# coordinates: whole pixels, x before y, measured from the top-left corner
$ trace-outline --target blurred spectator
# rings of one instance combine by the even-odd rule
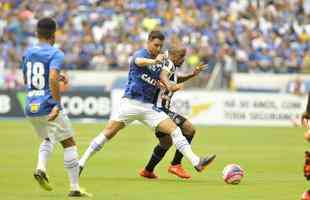
[[[218,62],[224,63],[225,75],[229,80],[229,74],[234,72],[257,73],[292,73],[307,72],[303,68],[308,67],[310,43],[310,33],[309,0],[205,0],[118,0],[25,0],[12,0],[8,1],[0,1],[0,58],[4,63],[5,68],[9,68],[18,62],[24,49],[37,42],[33,33],[37,19],[44,16],[52,16],[57,20],[59,27],[57,34],[57,45],[66,53],[65,64],[66,69],[127,70],[128,59],[135,50],[143,45],[149,31],[155,28],[161,28],[165,33],[168,39],[177,36],[188,46],[188,58],[183,71],[188,71],[193,66],[200,62],[208,62],[212,72],[214,64]],[[228,50],[228,55],[221,55]],[[229,66],[231,62],[234,66]]]
[[[18,69],[15,65],[14,67],[12,67],[10,71],[6,74],[5,73],[4,82],[4,89],[10,90],[21,89],[23,86],[24,85],[22,80],[19,79],[20,76],[18,76]]]
[[[288,92],[296,95],[303,95],[307,93],[305,83],[298,75],[294,80],[288,83]]]

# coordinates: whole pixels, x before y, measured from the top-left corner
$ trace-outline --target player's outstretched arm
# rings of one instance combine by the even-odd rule
[[[302,126],[308,128],[309,126],[308,122],[309,124],[310,114],[310,94],[309,92],[308,99],[306,110],[302,115],[301,118],[301,122]]]
[[[144,67],[146,66],[155,64],[163,62],[163,60],[164,60],[166,56],[163,54],[159,54],[155,59],[145,58],[139,57],[135,58],[135,61],[134,61],[136,65],[140,67]]]
[[[59,73],[57,69],[51,69],[50,72],[50,77],[49,79],[51,92],[54,103],[55,101],[56,106],[54,106],[52,110],[48,116],[48,121],[52,121],[57,118],[58,115],[60,110],[60,98],[59,81],[59,77],[60,79]]]
[[[182,83],[180,84],[175,84],[170,82],[169,79],[169,72],[165,70],[162,70],[160,74],[160,82],[167,90],[171,92],[175,92],[183,88],[183,84]]]
[[[202,71],[207,69],[207,64],[204,64],[202,63],[200,64],[194,68],[193,72],[191,74],[184,76],[178,76],[177,81],[178,79],[178,83],[182,83],[196,76]]]

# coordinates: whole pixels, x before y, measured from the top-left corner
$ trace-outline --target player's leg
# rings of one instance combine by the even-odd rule
[[[60,142],[62,144],[64,151],[64,165],[67,170],[70,182],[70,187],[71,189],[68,196],[73,197],[78,197],[89,196],[91,195],[85,192],[86,191],[81,190],[79,183],[79,173],[78,158],[78,154],[76,145],[74,140],[72,136]]]
[[[187,140],[190,145],[194,136],[195,132],[195,130],[192,124],[187,119],[180,115],[176,113],[173,113],[173,117],[172,118],[175,123],[181,128],[182,133]],[[169,165],[168,172],[169,172],[178,176],[178,177],[187,179],[191,178],[191,175],[182,167],[181,163],[183,156],[183,154],[178,150],[176,150],[175,154],[170,166]]]
[[[208,156],[204,158],[199,158],[192,150],[190,145],[185,137],[184,137],[180,128],[176,126],[176,124],[169,118],[167,118],[163,120],[157,125],[157,131],[159,131],[165,133],[169,133],[175,146],[191,163],[195,168],[196,170],[200,172],[215,159],[215,155]]]
[[[195,134],[195,129],[192,124],[192,123],[187,120],[184,117],[185,121],[179,126],[181,129],[182,133],[187,140],[190,145]],[[183,157],[183,154],[178,150],[176,150],[174,157],[171,163],[173,165],[177,165],[181,164],[181,161]],[[179,115],[180,119],[182,116]]]
[[[81,172],[89,158],[91,157],[97,152],[101,149],[106,142],[114,137],[121,129],[125,127],[125,123],[120,121],[118,121],[110,120],[107,125],[101,133],[92,140],[89,146],[79,161],[80,171]]]
[[[48,137],[47,125],[45,117],[28,117],[28,119],[34,128],[39,137],[42,138],[42,142],[39,147],[38,154],[38,160],[36,169],[33,175],[35,179],[44,190],[51,191],[52,189],[51,185],[50,185],[46,170],[47,170],[48,159],[49,159],[52,153],[53,149],[53,144],[49,138]]]
[[[47,170],[47,166],[49,158],[50,158],[53,151],[54,145],[52,141],[48,138],[44,138],[42,142],[39,147],[38,157],[37,168],[35,169],[40,170],[46,172]]]
[[[70,188],[69,196],[73,196],[78,197],[87,196],[91,195],[80,189],[79,181],[79,175],[78,156],[79,158],[77,147],[75,141],[73,137],[73,131],[71,123],[68,117],[62,112],[60,112],[57,118],[53,121],[48,123],[48,129],[51,140],[53,136],[54,141],[60,142],[64,150],[64,166],[67,171],[69,179],[70,184]]]
[[[132,122],[134,119],[136,115],[136,106],[132,104],[130,100],[126,98],[122,98],[119,105],[119,109],[114,116],[114,114],[113,114],[107,125],[101,133],[96,137],[92,140],[89,146],[83,155],[79,162],[80,168],[80,173],[81,173],[88,159],[101,149],[106,142],[111,139],[122,129],[128,124]]]
[[[151,157],[146,166],[143,170],[141,170],[139,174],[144,177],[149,178],[158,178],[153,171],[154,171],[154,169],[157,165],[162,159],[165,155],[166,153],[172,145],[172,141],[170,136],[167,134],[159,132],[155,132],[156,136],[159,140],[159,144],[157,144],[153,150]]]

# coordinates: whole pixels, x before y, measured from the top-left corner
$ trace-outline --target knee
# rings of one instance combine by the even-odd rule
[[[310,131],[308,131],[304,133],[304,137],[306,141],[310,142]]]
[[[175,123],[169,118],[167,118],[167,119],[160,123],[158,126],[156,131],[162,132],[165,133],[169,133],[169,134],[173,132],[177,127]]]
[[[194,136],[196,132],[196,130],[191,123],[186,123],[182,126],[182,130],[183,134],[187,135]]]
[[[159,137],[160,145],[160,146],[164,148],[165,149],[169,149],[172,145],[173,144],[172,141],[171,137],[169,135],[165,135],[167,136],[164,136],[160,138]]]

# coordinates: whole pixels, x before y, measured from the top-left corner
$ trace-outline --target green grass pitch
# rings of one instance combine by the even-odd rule
[[[187,160],[183,162],[185,167],[193,176],[191,180],[181,180],[166,171],[174,151],[173,147],[155,170],[160,179],[156,180],[147,180],[138,176],[138,172],[146,163],[157,140],[149,129],[141,125],[132,125],[123,130],[96,155],[91,159],[81,178],[81,185],[95,196],[91,199],[106,200],[221,200],[298,200],[303,191],[310,187],[304,178],[302,172],[304,152],[309,145],[303,140],[304,129],[296,128],[268,128],[246,127],[197,127],[197,134],[193,142],[193,150],[201,155],[211,152],[218,156],[214,163],[203,173],[196,173]],[[57,145],[48,167],[48,171],[54,190],[50,192],[43,191],[34,180],[32,176],[36,163],[39,140],[28,122],[24,121],[0,121],[0,132],[1,136],[0,145],[1,160],[0,165],[0,200],[32,200],[67,199],[68,187],[67,175],[63,167],[63,155],[61,146]],[[74,123],[74,128],[76,132],[76,138],[80,154],[84,152],[90,141],[103,128],[105,124],[88,124]],[[223,167],[230,163],[238,163],[245,169],[246,174],[241,184],[235,186],[224,184],[221,175]]]

